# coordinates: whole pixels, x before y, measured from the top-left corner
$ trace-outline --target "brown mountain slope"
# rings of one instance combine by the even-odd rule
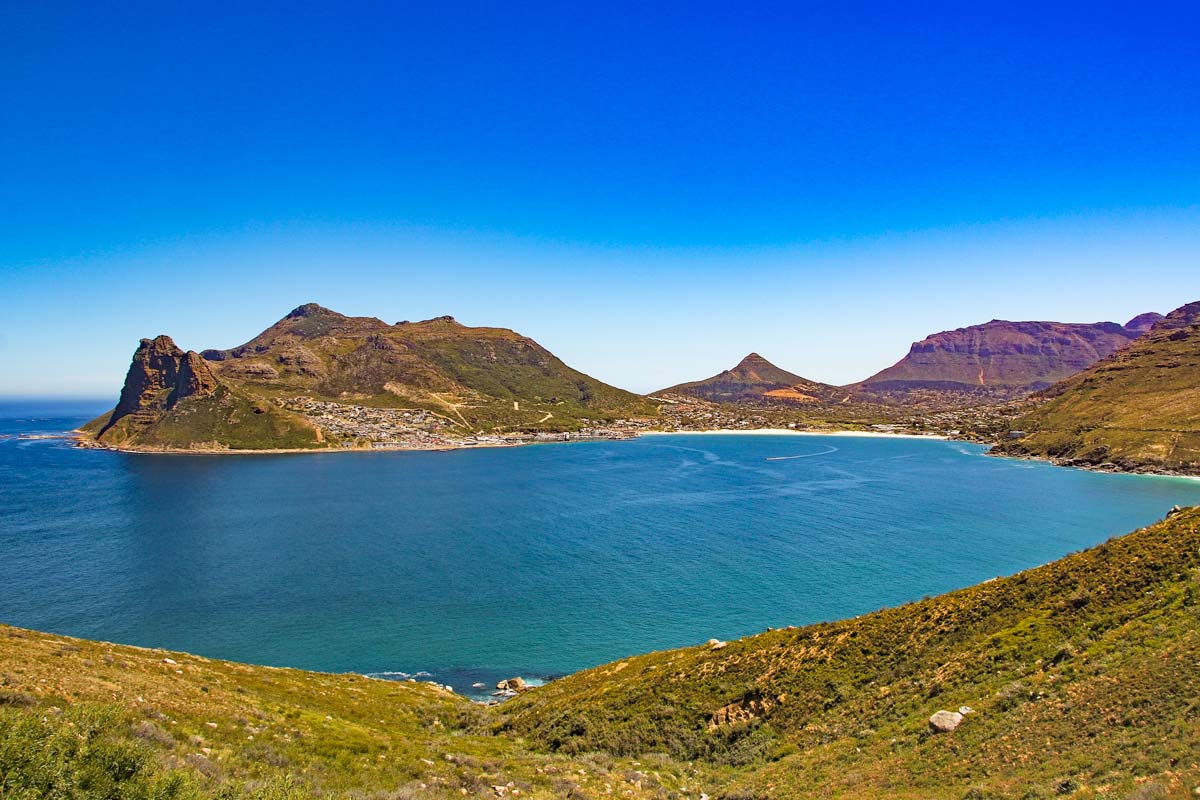
[[[1062,463],[1133,470],[1169,471],[1200,475],[1200,301],[1176,309],[1134,344],[1042,393],[1046,402],[1015,422],[1016,428],[1029,434],[1023,438],[998,445],[997,452],[1049,458]]]
[[[751,353],[734,367],[704,380],[686,383],[663,389],[660,393],[680,394],[720,403],[753,403],[765,401],[809,403],[826,399],[836,388],[829,385],[811,381],[775,366],[757,353]]]
[[[541,426],[547,429],[578,427],[581,420],[607,420],[623,416],[655,413],[655,406],[641,396],[615,388],[569,367],[535,341],[505,328],[465,327],[448,315],[420,322],[400,322],[390,326],[376,318],[344,316],[313,303],[299,307],[245,345],[222,351],[203,351],[218,376],[264,396],[282,398],[299,395],[371,407],[421,407],[450,417],[468,428]]]
[[[1049,322],[1014,322],[999,320],[935,334],[913,344],[908,354],[896,364],[868,378],[857,386],[860,391],[881,394],[930,389],[1003,398],[1017,397],[1046,387],[1088,367],[1128,344],[1146,331],[1159,315],[1141,314],[1124,326],[1110,322],[1084,324]]]

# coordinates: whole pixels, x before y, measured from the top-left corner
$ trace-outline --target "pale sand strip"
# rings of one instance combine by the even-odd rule
[[[945,436],[930,434],[914,434],[868,431],[840,430],[832,431],[783,429],[712,429],[710,430],[666,431],[639,431],[640,436],[667,435],[786,435],[855,437],[870,438],[890,438],[948,440]]]

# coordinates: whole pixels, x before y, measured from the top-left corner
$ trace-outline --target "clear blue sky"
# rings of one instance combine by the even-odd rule
[[[926,333],[991,319],[1115,320],[1200,299],[1200,3],[902,4],[499,4],[228,4],[0,3],[0,394],[115,394],[138,338],[166,332],[190,349],[238,345],[303,301],[393,321],[451,313],[467,324],[501,325],[531,335],[580,369],[628,388],[648,390],[718,372],[752,349],[807,377],[843,384],[893,363]]]

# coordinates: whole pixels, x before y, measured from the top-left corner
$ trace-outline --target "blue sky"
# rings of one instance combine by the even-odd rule
[[[1197,4],[961,4],[552,4],[505,8],[497,4],[279,4],[121,4],[5,4],[0,16],[0,394],[115,394],[138,338],[168,332],[187,349],[238,345],[303,301],[393,321],[451,313],[467,324],[502,325],[532,335],[577,368],[628,388],[647,390],[717,372],[752,350],[812,379],[848,383],[889,365],[928,332],[994,319],[1123,320],[1145,310],[1165,311],[1200,297],[1200,9]]]

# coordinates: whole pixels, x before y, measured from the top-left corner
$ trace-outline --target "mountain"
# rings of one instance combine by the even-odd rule
[[[269,397],[285,397],[301,393],[312,397],[367,406],[398,407],[416,405],[443,414],[468,428],[535,426],[549,413],[545,428],[576,426],[581,419],[603,420],[631,414],[654,414],[654,405],[638,395],[608,385],[571,368],[533,340],[507,329],[463,326],[448,315],[420,322],[402,321],[390,326],[376,318],[344,316],[315,304],[304,304],[244,345],[227,350],[203,351],[218,376]]]
[[[1067,464],[1200,474],[1200,301],[1180,307],[1156,323],[1150,332],[1125,349],[1045,391],[1037,399],[1045,401],[1013,424],[1015,429],[1028,435],[999,445],[996,452],[1048,458]]]
[[[877,394],[902,394],[923,390],[929,390],[1006,399],[1017,397],[1042,389],[1088,367],[1124,347],[1147,331],[1161,316],[1150,312],[1134,318],[1125,325],[1108,322],[1085,324],[1049,322],[1015,322],[1000,320],[934,334],[912,345],[908,354],[896,364],[879,372],[857,385],[859,391]]]
[[[734,367],[704,380],[681,384],[664,389],[654,394],[672,393],[684,395],[719,403],[753,403],[767,401],[807,403],[826,399],[836,388],[829,385],[811,381],[775,366],[757,353],[751,353]]]
[[[349,317],[312,303],[298,307],[243,346],[185,354],[166,337],[144,341],[136,353],[117,410],[88,427],[103,445],[192,447],[201,442],[238,449],[301,448],[370,441],[373,436],[464,436],[496,431],[567,431],[628,416],[657,414],[656,405],[642,397],[613,387],[570,368],[533,340],[506,329],[466,327],[447,316],[419,322],[386,323],[371,317]],[[202,390],[174,385],[182,370],[201,378]]]
[[[0,626],[0,749],[4,797],[301,800],[305,798],[700,798],[929,798],[1186,798],[1200,782],[1200,727],[1195,724],[1200,655],[1200,509],[1173,511],[1163,521],[1050,564],[941,596],[848,619],[621,659],[535,688],[497,706],[483,707],[434,685],[237,664],[180,653],[81,640]]]

